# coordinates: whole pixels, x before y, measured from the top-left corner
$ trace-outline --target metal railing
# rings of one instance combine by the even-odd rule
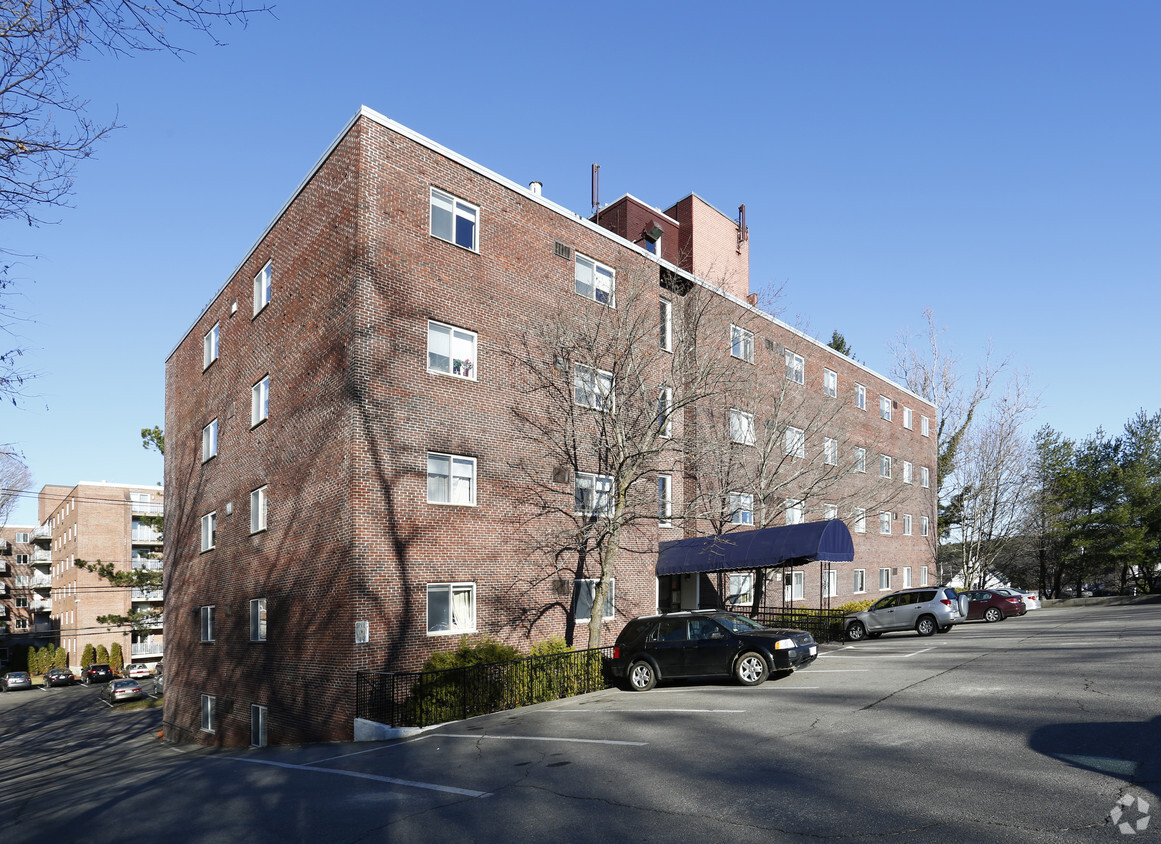
[[[804,608],[761,607],[757,611],[740,613],[751,617],[768,627],[788,627],[804,630],[810,633],[817,642],[825,643],[841,641],[844,635],[842,622],[846,614],[835,610]]]
[[[154,590],[133,588],[132,591],[132,600],[137,601],[158,601],[163,600],[163,589],[152,589]]]
[[[163,643],[152,643],[154,642],[138,643],[131,643],[131,655],[135,657],[140,656],[163,655]]]
[[[164,515],[164,506],[163,502],[151,502],[131,501],[131,513],[134,515],[139,515],[160,516]]]
[[[358,672],[356,687],[356,716],[396,727],[423,727],[600,690],[613,685],[607,667],[613,648],[609,647],[557,653],[511,661],[428,672]]]

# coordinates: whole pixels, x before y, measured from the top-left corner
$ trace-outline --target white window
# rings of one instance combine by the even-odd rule
[[[730,437],[733,442],[745,445],[755,445],[754,421],[752,414],[736,409],[730,409]]]
[[[853,586],[853,593],[864,593],[866,590],[866,573],[864,569],[854,569]]]
[[[929,534],[929,517],[925,516],[921,516],[921,520],[920,535],[926,538]]]
[[[910,485],[913,481],[913,468],[912,463],[908,461],[903,461],[903,482]]]
[[[804,596],[804,572],[800,571],[794,571],[790,573],[790,582],[784,588],[785,597],[787,601],[803,600]]]
[[[202,433],[202,461],[205,462],[217,455],[218,445],[218,420],[214,419],[211,423],[204,427]]]
[[[258,533],[267,529],[267,514],[268,504],[267,485],[252,491],[250,495],[250,534]]]
[[[210,605],[200,607],[200,642],[213,642],[215,639],[215,634],[214,615],[215,607]]]
[[[205,551],[212,550],[216,545],[216,512],[212,512],[201,517],[201,551]]]
[[[267,637],[267,602],[265,598],[259,598],[250,600],[250,640],[257,642],[266,641]]]
[[[902,568],[902,575],[903,579],[902,588],[907,589],[912,587],[912,570],[910,566],[907,566]]]
[[[615,274],[614,270],[598,262],[577,253],[575,265],[575,287],[576,293],[610,307],[614,307],[615,279]]]
[[[672,522],[671,476],[667,475],[658,475],[658,508],[659,526],[664,527],[670,527]]]
[[[253,283],[253,312],[255,316],[270,303],[272,292],[272,262],[268,261],[254,278]]]
[[[251,747],[265,747],[267,744],[267,708],[259,705],[251,705]]]
[[[611,516],[614,511],[614,503],[612,494],[613,476],[577,472],[575,477],[574,498],[576,514],[586,516]]]
[[[833,569],[829,569],[824,572],[824,597],[833,597],[837,596],[837,571]]]
[[[924,488],[929,488],[930,483],[929,468],[927,467],[921,467],[921,486]]]
[[[928,416],[921,416],[921,435],[925,437],[929,437],[930,433],[930,424]]]
[[[433,187],[431,191],[430,212],[430,229],[433,236],[473,251],[478,251],[478,230],[479,208],[450,194]]]
[[[753,525],[753,495],[746,493],[729,493],[730,519],[733,524],[748,525]]]
[[[891,535],[892,515],[890,512],[882,512],[879,517],[880,527],[880,534],[885,535]]]
[[[203,370],[207,369],[219,356],[219,338],[220,324],[216,323],[204,337],[203,342]]]
[[[866,389],[863,385],[855,384],[855,407],[864,411],[866,410]]]
[[[672,437],[672,415],[673,411],[672,388],[668,387],[663,387],[659,389],[658,402],[658,416],[657,418],[660,436],[667,438]]]
[[[866,533],[866,512],[865,508],[854,508],[853,515],[854,531],[857,533]]]
[[[477,333],[429,320],[427,341],[428,361],[428,371],[450,375],[471,380],[477,380]]]
[[[266,376],[252,387],[251,416],[251,427],[255,426],[269,418],[269,376]]]
[[[866,449],[863,447],[855,447],[854,452],[854,465],[853,470],[858,473],[866,473]]]
[[[594,579],[582,579],[575,581],[576,599],[576,614],[575,621],[580,622],[586,622],[591,620],[593,602],[598,581]],[[609,620],[614,617],[615,603],[615,578],[609,581],[603,609],[602,620]]]
[[[903,519],[903,535],[910,536],[913,534],[912,523],[912,516],[909,514],[904,514]]]
[[[754,338],[752,332],[735,325],[731,325],[731,356],[737,358],[744,360],[750,363],[754,363]]]
[[[660,299],[659,310],[659,344],[661,349],[665,351],[672,351],[672,303],[668,300],[664,299]]]
[[[753,574],[729,574],[728,579],[728,594],[726,600],[727,607],[733,607],[741,605],[752,605],[754,597],[753,590]]]
[[[824,369],[824,382],[823,387],[824,395],[831,397],[837,397],[837,373],[829,369]]]
[[[919,569],[920,581],[920,586],[928,586],[928,571],[927,567],[923,567]]]
[[[476,505],[476,462],[474,458],[438,453],[427,453],[427,503],[472,506]]]
[[[891,568],[879,568],[879,587],[880,591],[891,590]]]
[[[574,400],[577,405],[598,410],[613,410],[613,374],[609,372],[580,364],[575,364],[574,369]]]
[[[789,499],[786,502],[786,524],[791,525],[804,523],[804,501],[800,499],[799,500]]]
[[[826,465],[837,465],[838,445],[837,439],[829,437],[824,438],[823,458]]]
[[[214,696],[202,694],[201,697],[201,730],[207,732],[211,733],[215,732],[215,721],[216,699]]]
[[[29,532],[17,532],[15,535],[15,542],[19,544],[27,544],[29,541]]]
[[[892,477],[892,458],[887,455],[881,455],[880,462],[880,477],[888,479]]]
[[[805,433],[803,429],[797,428],[792,426],[788,426],[785,431],[784,440],[784,450],[786,455],[801,458],[805,458]]]
[[[838,518],[838,505],[834,504],[823,504],[822,510],[823,516],[823,520],[833,520]]]
[[[476,632],[476,587],[474,583],[463,582],[461,583],[435,583],[427,585],[427,633],[432,634],[463,633]]]
[[[891,400],[884,396],[880,396],[879,401],[880,418],[887,421],[891,421],[892,417],[892,411]]]
[[[903,427],[909,430],[913,430],[913,412],[911,408],[905,406],[903,409]]]
[[[802,356],[794,353],[788,349],[785,352],[785,372],[786,378],[799,384],[804,384],[804,360]]]

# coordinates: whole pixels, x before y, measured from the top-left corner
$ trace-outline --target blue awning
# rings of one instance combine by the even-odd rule
[[[847,526],[840,520],[824,521],[735,532],[719,536],[698,537],[660,543],[656,573],[660,575],[773,567],[793,563],[816,561],[845,562],[853,560],[853,542]]]

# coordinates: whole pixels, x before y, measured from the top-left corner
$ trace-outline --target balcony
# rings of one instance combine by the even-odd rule
[[[132,566],[133,570],[161,571],[163,568],[163,560],[158,560],[142,558],[137,557],[132,559]]]
[[[133,515],[164,516],[164,506],[163,502],[151,502],[131,501],[131,512]]]
[[[131,654],[133,657],[158,656],[163,655],[163,643],[159,642],[133,642],[131,645]]]
[[[52,576],[41,573],[36,573],[31,575],[19,575],[14,578],[14,585],[18,588],[47,589],[52,587]],[[1,590],[0,594],[4,594]]]
[[[49,525],[45,524],[39,526],[33,530],[31,538],[35,541],[38,540],[51,540],[51,529]]]
[[[52,564],[52,556],[51,551],[44,549],[36,548],[31,555],[31,562],[34,564]]]
[[[134,525],[132,532],[132,544],[163,544],[163,539],[161,532],[146,526]]]
[[[52,611],[52,601],[45,599],[37,599],[29,602],[28,609],[35,613],[48,613]]]
[[[134,588],[132,591],[132,601],[159,601],[163,600],[163,590],[159,589],[155,589],[151,590]]]

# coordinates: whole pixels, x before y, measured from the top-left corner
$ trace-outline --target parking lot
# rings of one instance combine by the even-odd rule
[[[405,741],[223,751],[174,747],[156,741],[160,713],[114,713],[98,701],[96,689],[57,689],[0,695],[0,826],[5,841],[49,840],[60,835],[105,841],[131,834],[146,817],[149,833],[181,841],[415,840],[530,841],[812,840],[1079,841],[1123,839],[1109,812],[1123,799],[1119,821],[1137,824],[1145,819],[1138,797],[1157,808],[1161,777],[1161,605],[1045,609],[995,624],[968,623],[941,637],[899,634],[828,650],[811,666],[786,678],[745,689],[728,682],[668,685],[641,694],[614,690],[451,724]],[[1152,818],[1136,838],[1158,836]]]

